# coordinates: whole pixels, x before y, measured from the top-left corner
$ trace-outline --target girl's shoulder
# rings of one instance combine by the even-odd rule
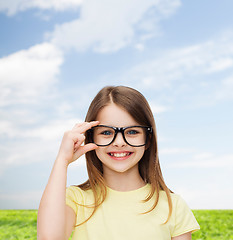
[[[67,187],[66,189],[66,193],[69,194],[70,194],[76,197],[81,198],[79,197],[84,197],[92,195],[93,193],[91,189],[83,190],[81,187],[72,185],[72,186]]]
[[[189,216],[194,219],[192,211],[188,204],[187,204],[186,200],[184,200],[182,196],[178,194],[174,193],[170,193],[172,205],[172,218],[177,218],[179,215],[181,219]],[[164,202],[168,202],[166,194],[164,191],[160,191],[160,200]]]
[[[68,199],[72,200],[72,201],[80,204],[84,204],[90,201],[93,202],[94,197],[93,195],[93,191],[90,189],[84,190],[78,186],[70,186],[66,188],[66,199]]]
[[[66,205],[70,206],[75,212],[77,215],[77,211],[79,207],[87,205],[95,203],[94,202],[94,198],[93,193],[91,189],[85,190],[84,190],[77,186],[70,186],[66,188]]]
[[[180,209],[187,210],[189,209],[189,207],[186,202],[181,195],[174,193],[170,193],[171,200],[172,204],[173,211],[176,211]],[[162,204],[167,204],[168,202],[168,200],[167,195],[165,191],[160,191],[159,196],[159,202]]]

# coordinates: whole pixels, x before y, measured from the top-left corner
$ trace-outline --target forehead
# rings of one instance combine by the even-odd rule
[[[100,124],[105,125],[117,127],[123,127],[135,125],[139,125],[138,124],[132,116],[123,108],[113,103],[111,103],[103,108],[98,114],[96,120],[100,121]]]

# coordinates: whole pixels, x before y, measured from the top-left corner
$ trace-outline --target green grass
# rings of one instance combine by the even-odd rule
[[[194,233],[192,239],[195,240],[233,240],[233,210],[193,210],[194,214],[202,229]],[[35,240],[36,238],[36,228],[37,210],[0,210],[0,239],[3,240],[17,240],[15,239],[24,240],[22,239]]]
[[[22,239],[34,240],[36,239],[37,231],[36,233],[37,217],[37,211],[33,210],[1,210],[0,213],[0,239],[3,240],[17,240],[15,239],[24,240]]]
[[[193,234],[193,239],[196,240],[200,240],[204,239],[209,240],[233,240],[233,210],[194,210],[193,212],[201,228],[202,229],[198,231]]]

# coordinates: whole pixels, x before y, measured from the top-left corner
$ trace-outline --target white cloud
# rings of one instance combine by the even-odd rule
[[[27,137],[36,138],[38,138],[42,140],[54,140],[59,139],[59,137],[63,135],[64,132],[70,129],[72,129],[75,124],[78,123],[82,122],[82,120],[80,119],[69,119],[65,120],[56,120],[49,123],[45,125],[42,125],[37,128],[30,130],[23,134]]]
[[[167,50],[167,51],[153,59],[142,63],[135,66],[129,70],[121,77],[122,81],[129,83],[133,83],[137,82],[141,88],[158,90],[171,89],[175,92],[179,89],[187,90],[192,82],[193,86],[198,86],[200,78],[219,73],[232,73],[233,67],[233,31],[229,31],[224,33],[214,39],[198,44],[180,48]],[[224,80],[219,78],[220,85],[229,85],[231,81],[227,83],[222,81]],[[201,82],[202,86],[204,86],[204,82]],[[218,89],[221,88],[218,84]]]
[[[1,165],[0,174],[7,168],[11,166],[26,164],[37,161],[43,161],[47,157],[54,158],[58,143],[56,138],[60,132],[61,128],[59,123],[51,125],[47,128],[47,132],[41,127],[41,132],[36,131],[43,118],[37,107],[46,103],[48,106],[48,99],[51,99],[54,93],[53,89],[57,79],[63,59],[62,52],[50,43],[42,43],[26,50],[22,50],[0,59],[0,112],[1,116],[0,125],[0,139]],[[37,151],[41,148],[44,151]]]
[[[181,195],[188,204],[191,209],[232,209],[233,207],[233,198],[232,189],[228,187],[224,186],[220,183],[216,184],[206,182],[201,184],[200,184],[198,189],[196,189],[190,186],[189,187],[185,186],[175,188],[173,191],[178,194]],[[225,197],[220,197],[223,196]]]
[[[153,114],[157,115],[156,114],[162,113],[167,111],[169,109],[167,107],[162,105],[156,104],[152,102],[150,102],[150,106],[153,113]]]
[[[139,43],[137,44],[135,44],[135,49],[137,49],[138,51],[142,51],[146,48],[145,47],[143,44]]]
[[[222,84],[216,89],[215,95],[217,100],[232,99],[233,99],[233,73],[232,75],[222,80]]]
[[[231,172],[233,171],[233,154],[218,155],[208,152],[200,152],[196,149],[174,148],[165,148],[160,151],[161,155],[172,154],[172,159],[168,162],[162,162],[162,168],[166,170],[165,173],[167,183],[175,193],[181,195],[192,209],[230,209],[233,207],[232,180],[233,180]],[[219,197],[224,195],[224,198]]]
[[[73,128],[76,123],[81,121],[80,119],[76,119],[65,119],[55,120],[39,126],[32,128],[27,128],[20,126],[13,122],[2,121],[0,124],[1,128],[0,135],[4,137],[5,141],[4,145],[0,145],[1,159],[1,164],[0,175],[6,168],[14,166],[29,164],[35,162],[45,161],[49,159],[53,162],[58,151],[61,140],[64,133],[66,131]],[[83,165],[83,161],[80,161],[81,166]]]
[[[207,72],[211,73],[216,72],[223,71],[227,69],[232,67],[233,65],[233,59],[232,57],[228,57],[226,56],[225,58],[221,58],[221,57],[218,59],[217,60],[213,59],[213,60],[210,64],[210,65],[207,70]]]
[[[181,154],[192,153],[194,152],[194,149],[182,148],[162,148],[159,152],[160,154],[165,155]]]
[[[22,50],[0,59],[0,104],[2,106],[6,106],[10,104],[19,103],[32,102],[36,99],[42,95],[46,94],[48,89],[57,81],[57,77],[60,71],[60,67],[63,62],[63,56],[60,50],[53,45],[49,43],[41,43],[43,44],[36,45],[26,50]]]
[[[0,147],[1,154],[1,158],[0,175],[8,168],[15,166],[31,164],[37,162],[44,161],[48,161],[50,164],[55,159],[59,146],[59,141],[61,138],[59,140],[57,138],[56,141],[49,140],[45,141],[38,139],[29,138],[25,138],[21,137],[22,138],[12,140],[6,139],[4,145]]]
[[[43,191],[32,191],[28,192],[24,191],[25,192],[17,193],[1,193],[0,199],[1,205],[2,206],[4,206],[4,209],[13,209],[11,208],[18,209],[38,209],[39,205],[39,202],[42,195]]]
[[[191,157],[189,157],[189,160],[176,161],[171,163],[167,163],[167,167],[172,168],[209,168],[207,169],[214,168],[232,168],[233,170],[233,154],[220,155],[218,156],[212,154],[207,152],[208,153],[203,153],[195,154]]]
[[[51,141],[52,140],[56,140],[60,138],[66,130],[72,129],[75,124],[83,121],[80,119],[71,118],[69,119],[64,119],[54,120],[54,119],[49,122],[45,124],[41,123],[40,125],[33,128],[27,128],[17,125],[17,122],[11,121],[6,121],[4,120],[0,121],[0,137],[3,133],[5,137],[6,137],[14,139],[15,138],[23,138],[21,139],[30,138],[36,138],[40,140],[47,140]]]
[[[25,11],[31,8],[36,8],[44,10],[47,9],[53,9],[57,11],[63,11],[67,9],[73,9],[78,7],[82,4],[82,0],[58,0],[60,1],[54,0],[10,0],[4,1],[0,1],[0,11],[5,12],[6,12],[8,16],[11,16],[21,11]]]
[[[181,4],[180,0],[167,1],[155,0],[146,1],[136,0],[130,0],[126,1],[120,0],[102,0],[98,1],[92,0],[85,0],[81,9],[81,15],[79,19],[56,26],[54,32],[50,34],[53,43],[64,48],[74,48],[78,51],[84,51],[90,48],[97,52],[110,52],[118,50],[133,42],[138,29],[141,33],[139,39],[142,39],[144,35],[148,38],[148,36],[152,37],[156,31],[154,30],[158,28],[158,22],[163,18],[170,16]],[[136,46],[142,49],[143,43],[137,41],[137,45]]]

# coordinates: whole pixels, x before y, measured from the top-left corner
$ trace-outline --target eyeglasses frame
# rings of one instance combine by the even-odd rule
[[[149,136],[152,132],[152,127],[146,126],[132,125],[134,126],[120,127],[121,128],[111,126],[103,125],[97,125],[88,130],[87,132],[91,133],[91,138],[92,142],[96,144],[98,146],[103,147],[111,145],[115,140],[117,135],[119,132],[121,133],[123,138],[125,142],[126,143],[130,146],[135,147],[140,147],[145,146],[148,142],[148,138]],[[129,128],[133,128],[134,127],[138,127],[145,128],[147,130],[146,133],[146,139],[145,144],[139,145],[136,146],[128,143],[125,137],[125,130]],[[109,144],[104,145],[100,145],[95,143],[93,137],[93,130],[98,127],[107,127],[113,129],[115,131],[114,136],[112,140]]]

